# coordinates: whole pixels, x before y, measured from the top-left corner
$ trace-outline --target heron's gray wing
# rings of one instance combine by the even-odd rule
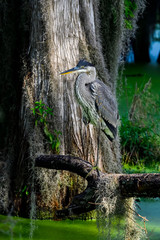
[[[115,137],[117,130],[117,115],[118,117],[117,110],[117,105],[114,97],[111,91],[102,81],[98,80],[96,80],[90,84],[90,88],[92,93],[93,98],[95,99],[95,103],[97,110],[98,113],[101,117],[106,123],[108,127],[112,132]]]

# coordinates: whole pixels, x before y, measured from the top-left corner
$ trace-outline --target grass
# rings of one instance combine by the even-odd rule
[[[139,88],[147,82],[151,77],[152,85],[151,90],[153,94],[158,94],[160,97],[160,90],[159,92],[160,87],[160,83],[159,79],[160,73],[160,69],[159,65],[147,64],[127,64],[125,68],[125,70],[123,74],[123,78],[121,83],[118,83],[118,88],[117,90],[118,94],[118,98],[120,115],[124,115],[128,114],[128,113],[135,90],[136,83]],[[127,79],[127,83],[126,81],[125,79]]]
[[[130,164],[130,166],[133,161],[132,167],[132,171],[134,167],[136,172],[141,172],[141,170],[149,172],[159,172],[159,165],[158,163],[160,159],[160,131],[159,122],[160,114],[159,110],[160,106],[160,91],[159,93],[160,85],[159,77],[160,75],[160,69],[159,65],[143,64],[128,64],[123,74],[122,81],[118,83],[119,89],[118,88],[119,96],[119,108],[121,119],[121,125],[120,130],[122,149],[123,157],[123,161]],[[132,117],[132,121],[128,120],[128,114],[135,91],[136,87],[136,96],[138,100],[137,103],[136,108]],[[149,89],[145,88],[145,93],[143,88],[146,83]],[[149,79],[151,79],[151,87],[148,81]],[[138,164],[138,167],[133,165]]]
[[[125,163],[124,162],[123,167],[124,172],[129,174],[136,173],[160,173],[160,164],[156,163],[152,165],[148,166],[147,166],[143,164],[139,164],[133,165]]]

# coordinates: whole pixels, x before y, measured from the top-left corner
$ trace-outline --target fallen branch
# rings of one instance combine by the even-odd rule
[[[160,197],[160,174],[111,174],[103,173],[94,168],[90,163],[83,160],[77,157],[65,155],[44,155],[36,158],[35,163],[35,167],[41,167],[50,169],[65,170],[75,173],[86,179],[88,181],[88,185],[86,189],[80,194],[75,196],[70,206],[66,209],[57,211],[57,217],[61,218],[72,215],[76,215],[90,211],[96,209],[96,193],[99,182],[103,180],[109,175],[113,177],[113,181],[117,181],[117,186],[122,198],[135,197]]]
[[[160,174],[154,173],[151,173],[147,174],[121,174],[118,176],[119,185],[122,197],[146,197],[151,198],[160,197]]]

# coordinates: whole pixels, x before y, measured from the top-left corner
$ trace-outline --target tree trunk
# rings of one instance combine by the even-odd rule
[[[44,16],[46,29],[48,50],[48,61],[50,76],[50,89],[49,94],[51,99],[50,103],[55,112],[54,123],[54,127],[62,131],[62,140],[61,153],[68,154],[74,154],[94,164],[96,160],[97,152],[97,133],[96,128],[91,125],[85,126],[83,122],[81,110],[76,101],[74,94],[74,83],[76,76],[74,75],[69,75],[66,77],[59,76],[59,72],[72,67],[76,65],[80,58],[85,58],[94,63],[98,71],[98,75],[103,76],[103,80],[108,85],[116,80],[110,79],[108,71],[107,71],[102,53],[99,35],[99,25],[98,6],[97,1],[66,1],[62,0],[53,2],[47,1],[42,5]],[[120,172],[121,168],[119,158],[119,143],[118,139],[112,144],[101,134],[101,141],[99,153],[99,166],[100,168],[110,172]],[[113,162],[115,163],[113,168]]]
[[[111,73],[107,70],[102,51],[99,30],[100,25],[98,11],[98,5],[97,1],[91,1],[87,0],[81,1],[62,0],[58,1],[43,1],[33,0],[32,5],[31,30],[30,42],[28,50],[28,70],[26,69],[24,78],[22,103],[21,120],[25,130],[26,141],[29,143],[29,160],[30,167],[34,168],[34,157],[40,154],[51,154],[42,130],[38,127],[34,127],[34,120],[30,109],[34,106],[34,102],[42,100],[46,104],[53,109],[54,116],[50,121],[50,131],[54,133],[54,129],[62,132],[60,150],[60,154],[72,154],[92,163],[94,165],[97,159],[97,128],[91,125],[86,126],[83,122],[82,115],[80,107],[77,103],[74,94],[74,83],[76,76],[72,75],[65,77],[60,77],[59,72],[72,67],[76,65],[80,58],[85,58],[94,64],[97,70],[98,75],[115,94],[116,81],[116,77],[110,77]],[[100,143],[98,157],[99,157],[98,166],[102,171],[121,173],[121,169],[120,156],[119,137],[112,143],[108,140],[104,134],[100,132]],[[45,193],[44,197],[46,203],[46,193],[49,206],[54,196],[59,194],[52,185],[52,179],[55,174],[49,170],[37,170],[36,179],[40,184],[41,192]],[[121,14],[123,4],[117,0],[116,9],[118,16]],[[117,60],[119,58],[120,50],[116,45],[114,56]],[[21,157],[18,166],[25,166]],[[121,34],[114,37],[116,41],[121,38]],[[112,23],[112,29],[116,26]],[[45,192],[49,191],[49,195]]]

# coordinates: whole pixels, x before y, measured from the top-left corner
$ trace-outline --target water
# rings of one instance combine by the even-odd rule
[[[132,46],[130,46],[130,48],[129,52],[126,57],[126,62],[129,63],[134,63],[135,61],[134,52]]]
[[[160,25],[158,22],[157,25],[156,23],[154,27],[153,25],[153,28],[150,34],[150,41],[149,54],[151,63],[156,63],[158,59],[158,57],[160,53]]]
[[[150,33],[149,37],[150,43],[148,51],[149,51],[150,63],[153,64],[157,63],[158,58],[160,54],[160,23],[156,23],[155,25],[151,26],[150,27]],[[130,49],[126,57],[126,60],[124,60],[128,63],[134,63],[135,61],[134,53],[132,45],[131,44]]]
[[[149,221],[145,223],[148,234],[148,238],[151,240],[160,240],[160,198],[155,198],[157,199],[141,199],[141,201],[139,204],[139,205],[141,209],[142,210],[138,210],[139,214],[142,216],[146,217]],[[144,226],[144,222],[142,221],[141,220],[141,224],[142,228]]]
[[[95,220],[90,221],[70,220],[61,221],[41,220],[35,220],[35,229],[33,233],[32,239],[35,240],[76,240],[98,240],[98,232],[96,222]],[[22,218],[14,217],[8,217],[0,215],[0,240],[29,240],[30,230],[30,220]],[[141,209],[137,208],[138,213],[142,216],[147,218],[149,221],[145,223],[148,232],[148,236],[150,240],[160,240],[160,198],[155,199],[141,199],[139,205]],[[138,223],[144,228],[144,223],[139,217]]]
[[[151,63],[156,63],[158,59],[158,57],[160,53],[160,41],[152,41],[152,43],[150,45],[149,50],[149,54]]]
[[[35,220],[35,229],[32,236],[32,240],[52,240],[50,239],[57,240],[97,240],[98,238],[98,231],[96,226],[96,222],[95,220],[91,221],[82,221],[78,220],[74,221],[70,220],[60,221],[39,220]],[[0,216],[0,240],[28,240],[30,239],[29,234],[30,236],[30,220],[28,219],[18,218],[13,216],[11,221],[15,222],[14,223],[14,227],[12,229],[12,234],[11,236],[10,227],[10,223],[11,223],[8,217]]]

